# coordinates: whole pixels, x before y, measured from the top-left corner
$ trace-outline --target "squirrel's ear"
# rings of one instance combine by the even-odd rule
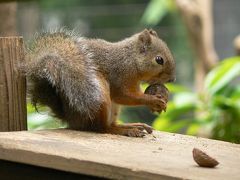
[[[156,37],[158,37],[158,36],[157,32],[152,29],[150,29],[149,32],[150,34]]]
[[[151,43],[151,39],[150,32],[146,29],[140,33],[138,39],[141,44],[146,45],[150,45]]]

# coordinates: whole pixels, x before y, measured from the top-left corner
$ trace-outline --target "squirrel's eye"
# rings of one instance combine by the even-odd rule
[[[164,63],[164,61],[162,57],[160,56],[156,56],[156,58],[155,59],[158,64],[163,65]]]

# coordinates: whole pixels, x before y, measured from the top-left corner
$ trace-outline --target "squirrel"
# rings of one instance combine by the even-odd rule
[[[142,123],[117,124],[116,120],[119,112],[119,105],[129,105],[131,106],[144,105],[148,106],[152,111],[160,112],[166,108],[166,102],[161,95],[155,95],[145,94],[141,91],[139,86],[141,82],[147,82],[151,84],[171,82],[175,80],[175,63],[172,54],[164,41],[160,39],[155,31],[151,29],[146,29],[118,42],[110,42],[100,39],[91,39],[75,35],[71,31],[61,30],[54,32],[47,32],[39,34],[30,44],[26,52],[26,62],[24,65],[24,71],[28,81],[28,91],[31,97],[31,102],[35,107],[39,104],[48,106],[56,117],[67,123],[69,129],[100,132],[136,137],[143,137],[148,133],[152,133],[152,126]]]

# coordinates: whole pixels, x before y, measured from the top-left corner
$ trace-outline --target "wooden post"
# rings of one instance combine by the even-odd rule
[[[12,131],[25,130],[27,129],[26,102],[26,82],[25,77],[23,77],[19,71],[19,64],[24,60],[23,45],[23,41],[22,37],[0,37],[0,131]]]

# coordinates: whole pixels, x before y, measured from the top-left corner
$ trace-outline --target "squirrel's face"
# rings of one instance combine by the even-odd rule
[[[136,49],[140,52],[136,59],[139,73],[141,73],[143,78],[142,80],[145,81],[149,82],[150,84],[157,83],[162,83],[171,82],[175,81],[175,62],[171,53],[169,49],[165,43],[160,39],[155,31],[145,29],[145,30],[137,35],[138,37],[137,41],[138,41]]]

